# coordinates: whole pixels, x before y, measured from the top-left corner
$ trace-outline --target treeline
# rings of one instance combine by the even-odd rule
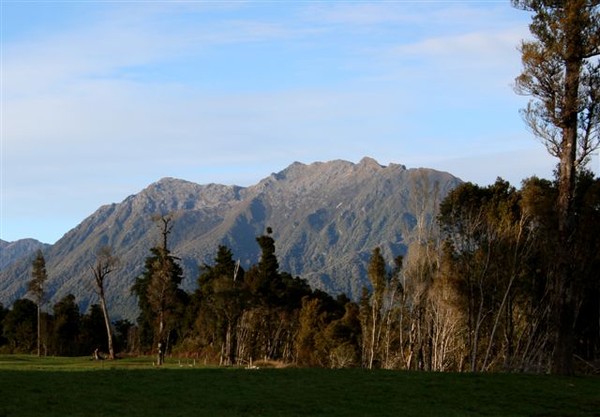
[[[213,265],[202,265],[200,275],[197,280],[197,290],[190,294],[178,288],[182,278],[182,272],[175,257],[167,249],[166,229],[163,246],[152,249],[152,256],[147,258],[145,271],[136,281],[132,291],[138,296],[140,313],[138,320],[140,345],[144,351],[152,350],[159,353],[158,362],[162,360],[159,354],[171,351],[201,358],[205,361],[229,365],[249,364],[257,360],[271,360],[309,364],[303,338],[303,328],[312,326],[303,315],[310,304],[318,303],[320,320],[326,322],[345,319],[345,306],[352,303],[344,295],[335,299],[323,292],[311,289],[305,280],[280,271],[275,251],[275,243],[270,230],[256,239],[261,249],[260,261],[246,271],[235,261],[232,253],[226,246],[219,246]],[[356,356],[359,351],[358,343],[360,331],[356,318],[349,318],[349,335],[354,335],[354,342],[351,347]],[[342,343],[350,343],[352,339],[348,338]],[[359,363],[353,358],[353,364]]]
[[[74,295],[67,295],[53,306],[51,314],[44,312],[40,315],[41,339],[41,355],[73,356],[92,355],[95,350],[106,351],[107,339],[102,312],[98,304],[91,305],[87,314],[81,314]],[[37,306],[33,301],[24,298],[15,301],[10,310],[4,308],[0,303],[0,352],[7,353],[32,353],[36,351],[37,339]],[[120,351],[128,351],[128,334],[133,324],[126,320],[119,320],[113,323],[113,334],[115,338],[116,345]]]
[[[384,368],[441,371],[515,371],[546,372],[551,369],[556,333],[555,307],[560,296],[553,285],[559,248],[555,182],[535,178],[527,179],[519,190],[500,179],[485,188],[467,182],[454,189],[441,203],[437,201],[436,187],[421,177],[414,186],[420,197],[415,205],[415,223],[406,256],[386,260],[380,248],[374,248],[368,267],[369,288],[364,288],[361,299],[353,301],[342,295],[335,297],[309,287],[305,280],[280,271],[270,228],[256,240],[262,251],[259,262],[244,271],[228,247],[219,246],[214,261],[201,267],[196,290],[188,294],[179,287],[184,275],[176,257],[167,247],[171,219],[162,217],[163,242],[152,249],[145,263],[144,273],[137,278],[131,292],[137,297],[140,312],[136,325],[122,320],[112,324],[116,351],[131,353],[154,353],[159,364],[166,354],[189,355],[207,362],[226,365],[246,365],[261,360],[279,361],[300,366]],[[578,176],[575,206],[578,222],[572,237],[574,257],[571,261],[575,310],[572,319],[574,356],[581,371],[597,372],[600,349],[600,181],[585,171]],[[42,314],[44,350],[50,354],[87,354],[99,347],[106,351],[107,333],[102,323],[102,309],[95,304],[87,314],[81,316],[71,295],[54,305],[53,314]],[[0,309],[3,350],[32,352],[35,348],[36,302],[19,299],[10,310]],[[437,218],[426,217],[430,206],[439,207]]]

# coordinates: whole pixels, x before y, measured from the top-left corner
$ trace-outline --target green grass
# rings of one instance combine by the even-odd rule
[[[254,370],[179,366],[178,360],[170,360],[163,369],[153,368],[151,358],[95,362],[85,358],[38,358],[27,356],[0,355],[0,417],[11,416],[126,416],[130,417],[175,416],[326,416],[522,416],[551,417],[600,416],[600,377],[578,377],[568,378],[539,375],[490,374],[444,374],[385,371],[306,369],[264,369]]]

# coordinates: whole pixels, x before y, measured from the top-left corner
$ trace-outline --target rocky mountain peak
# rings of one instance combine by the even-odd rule
[[[364,168],[375,170],[377,170],[385,168],[386,167],[380,164],[374,159],[370,157],[364,157],[358,163],[359,167]]]
[[[174,214],[174,220],[169,242],[171,251],[180,258],[185,275],[183,283],[187,290],[194,288],[198,274],[198,264],[211,263],[219,244],[227,245],[245,269],[259,259],[260,251],[255,239],[269,227],[273,228],[281,270],[306,279],[312,286],[334,294],[343,292],[352,297],[358,297],[363,286],[368,284],[366,269],[373,247],[381,247],[387,260],[404,253],[411,240],[416,217],[411,208],[420,205],[412,203],[415,179],[438,183],[442,196],[461,182],[450,174],[426,169],[410,170],[399,164],[383,166],[371,158],[364,158],[358,163],[340,160],[307,164],[297,162],[249,187],[208,184],[202,185],[175,178],[163,178],[119,203],[102,206],[45,251],[50,280],[48,287],[52,303],[70,293],[74,293],[83,311],[95,300],[89,279],[89,266],[99,248],[109,245],[121,260],[122,269],[108,280],[107,291],[109,303],[115,317],[135,319],[137,300],[131,296],[130,287],[142,270],[150,248],[159,242],[160,233],[153,219],[157,214]],[[0,273],[0,298],[6,304],[24,295],[30,272],[30,262],[24,261],[2,269]]]

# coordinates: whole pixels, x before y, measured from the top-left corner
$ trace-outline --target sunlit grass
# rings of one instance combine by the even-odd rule
[[[0,371],[5,370],[39,370],[72,371],[107,370],[122,369],[150,369],[154,367],[156,358],[148,356],[131,357],[112,361],[110,360],[102,360],[98,361],[94,360],[90,357],[40,357],[29,355],[0,355]],[[200,362],[190,359],[168,358],[162,369],[199,367],[203,365]]]

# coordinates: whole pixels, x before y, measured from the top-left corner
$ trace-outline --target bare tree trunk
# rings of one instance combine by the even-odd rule
[[[105,292],[106,276],[118,267],[118,260],[112,253],[112,249],[109,247],[103,247],[98,253],[95,265],[90,266],[94,276],[97,293],[100,299],[101,308],[103,313],[105,326],[106,326],[109,355],[109,359],[114,360],[115,356],[111,325],[111,324],[106,301]]]
[[[396,294],[396,288],[394,287],[389,294],[388,305],[386,309],[385,320],[385,331],[384,338],[385,342],[384,353],[384,362],[383,367],[387,369],[391,369],[394,365],[391,359],[391,346],[393,338],[393,334],[392,330],[393,326],[393,319],[392,315],[395,302]]]
[[[223,352],[224,362],[225,365],[233,365],[232,351],[233,353],[232,347],[233,343],[232,340],[233,336],[232,331],[232,325],[231,320],[228,320],[224,346]]]
[[[111,324],[107,307],[105,299],[105,295],[103,289],[101,289],[100,296],[100,303],[104,318],[104,321],[107,333],[107,337],[109,354],[109,359],[113,360],[115,359],[115,355],[113,341],[112,333]]]
[[[566,125],[563,129],[562,153],[560,160],[558,192],[558,213],[559,237],[558,264],[555,279],[556,302],[555,329],[555,342],[552,367],[554,373],[569,375],[574,373],[573,362],[574,334],[573,324],[575,301],[573,274],[571,264],[573,259],[572,248],[572,241],[574,230],[575,220],[572,206],[575,190],[576,171],[575,166],[577,151],[577,127],[579,74],[581,70],[581,60],[573,56],[577,54],[578,34],[571,31],[567,35],[567,49],[570,53],[567,59],[565,81],[565,117]],[[569,9],[567,13],[576,13]]]
[[[490,336],[488,343],[488,345],[482,366],[482,371],[486,371],[488,366],[488,362],[492,346],[493,346],[495,334],[497,330],[499,320],[502,314],[503,314],[504,308],[507,303],[509,296],[515,277],[514,273],[510,279],[509,283],[506,289],[500,306],[499,307]]]
[[[166,347],[163,339],[164,337],[164,328],[165,330],[164,315],[162,309],[159,313],[159,331],[158,335],[157,356],[157,365],[160,366],[164,364],[164,360],[165,352]]]
[[[482,367],[483,372],[487,370],[488,362],[491,349],[497,329],[499,320],[502,314],[506,313],[507,324],[508,330],[512,333],[512,322],[511,295],[512,287],[517,276],[519,260],[528,248],[524,247],[522,252],[519,251],[525,224],[527,220],[523,217],[519,222],[518,227],[514,249],[512,256],[511,275],[496,316],[490,337],[488,346]],[[506,339],[507,349],[505,363],[510,361],[510,357],[512,356],[512,334],[511,335]],[[524,245],[530,239],[526,235]]]
[[[405,368],[408,368],[407,359],[405,355],[405,338],[404,333],[405,335],[404,328],[404,309],[406,308],[404,295],[403,293],[402,305],[400,306],[399,319],[398,317],[399,327],[398,331],[399,333],[398,337],[399,343],[400,354]]]
[[[41,355],[41,311],[40,304],[38,301],[37,308],[37,356],[40,357]]]

